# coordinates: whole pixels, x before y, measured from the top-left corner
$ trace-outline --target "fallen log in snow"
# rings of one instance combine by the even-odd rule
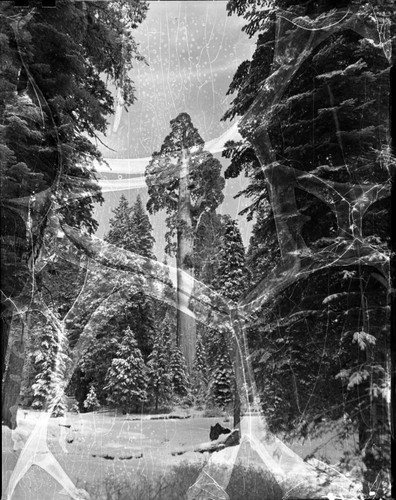
[[[211,441],[199,444],[192,447],[184,448],[177,450],[173,451],[172,454],[174,456],[183,454],[190,451],[196,452],[203,453],[207,452],[212,453],[223,449],[227,447],[239,445],[240,438],[238,429],[235,429],[230,432],[232,433],[220,435],[218,439],[214,441]]]
[[[149,416],[148,420],[160,420],[179,419],[186,419],[191,418],[191,415],[179,415],[173,414],[175,415],[155,415]]]

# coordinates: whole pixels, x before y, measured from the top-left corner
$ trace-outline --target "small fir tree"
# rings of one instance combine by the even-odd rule
[[[76,392],[76,398],[78,393],[79,403],[83,405],[91,386],[96,386],[96,395],[100,403],[104,404],[107,398],[107,392],[104,388],[106,384],[106,376],[113,360],[116,357],[119,346],[122,341],[123,335],[122,330],[115,329],[103,328],[98,324],[96,338],[91,347],[82,357],[79,365],[80,371],[75,378]],[[112,320],[110,313],[108,320]]]
[[[172,392],[172,375],[170,363],[170,338],[168,330],[165,328],[159,331],[158,331],[155,337],[153,349],[148,359],[148,389],[150,396],[154,402],[156,412],[158,409],[159,402],[166,402],[170,399]]]
[[[71,408],[70,411],[72,413],[79,414],[79,408],[78,403],[74,403]]]
[[[107,373],[105,390],[108,392],[107,400],[117,407],[121,407],[125,411],[136,408],[141,403],[147,400],[147,387],[148,381],[144,361],[133,332],[128,326],[124,333],[123,339]]]
[[[130,206],[128,201],[124,195],[121,195],[118,206],[112,210],[114,217],[110,219],[109,223],[110,225],[110,231],[105,235],[104,240],[112,244],[129,251],[134,251],[135,244],[134,243],[134,236],[131,230],[131,217],[132,209]]]
[[[94,386],[91,386],[89,391],[87,397],[84,402],[83,405],[87,410],[88,411],[93,411],[97,410],[100,406],[100,405]]]
[[[190,385],[188,381],[186,364],[183,356],[179,347],[174,346],[171,351],[170,365],[170,369],[172,376],[172,390],[174,395],[182,397],[188,396],[190,387]]]
[[[152,234],[152,227],[147,213],[144,208],[140,195],[138,195],[134,206],[130,207],[127,199],[122,194],[118,206],[113,210],[114,216],[110,221],[110,229],[104,239],[122,250],[126,250],[150,259],[157,260],[152,250],[155,240]],[[112,325],[116,322],[119,334],[128,326],[132,328],[146,363],[153,346],[155,311],[154,299],[148,296],[143,290],[141,284],[131,288],[133,295],[130,299],[122,314],[117,313],[118,318],[111,321]]]
[[[248,286],[250,278],[250,274],[246,266],[245,259],[245,251],[241,235],[236,221],[227,215],[225,218],[225,228],[218,256],[219,263],[216,275],[212,282],[212,286],[226,297],[234,301],[238,301],[241,296],[246,290]]]
[[[232,403],[233,397],[232,387],[234,376],[230,359],[227,353],[222,353],[217,357],[216,366],[212,374],[211,395],[214,403],[218,406],[222,407],[223,409],[231,403]]]
[[[140,195],[138,195],[136,201],[131,208],[125,196],[122,194],[118,205],[113,211],[114,217],[110,219],[110,229],[104,239],[108,242],[118,247],[138,254],[148,258],[155,259],[153,251],[153,247],[155,240],[152,234],[152,228],[149,217],[144,208]]]
[[[207,354],[201,338],[199,336],[197,340],[196,353],[195,358],[193,366],[193,384],[193,392],[197,403],[203,402],[205,398],[208,386]]]

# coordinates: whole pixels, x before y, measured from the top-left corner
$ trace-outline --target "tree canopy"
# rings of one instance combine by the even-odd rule
[[[248,262],[254,277],[258,317],[250,326],[249,344],[254,356],[254,367],[263,402],[263,410],[272,429],[297,429],[302,433],[317,431],[322,418],[335,423],[344,410],[358,430],[360,450],[367,469],[365,476],[367,488],[379,488],[379,478],[389,465],[389,453],[384,441],[389,430],[386,423],[387,401],[385,393],[372,387],[386,387],[389,325],[387,314],[388,247],[390,231],[389,204],[390,182],[395,170],[388,143],[388,127],[390,39],[379,35],[379,26],[387,30],[394,15],[388,2],[369,4],[363,1],[303,2],[276,0],[272,2],[229,1],[228,11],[242,16],[248,21],[244,29],[250,36],[257,35],[256,49],[251,60],[241,63],[228,90],[235,97],[223,119],[239,116],[242,141],[230,143],[224,154],[232,161],[224,176],[235,177],[245,172],[250,180],[244,193],[253,199],[247,215],[257,217],[248,254]],[[317,353],[312,360],[305,349]],[[308,421],[317,423],[307,428]]]
[[[190,117],[187,113],[181,113],[170,122],[171,132],[166,136],[159,152],[154,152],[150,163],[146,169],[146,180],[149,192],[149,199],[147,207],[151,214],[165,209],[168,215],[167,224],[169,230],[168,237],[168,253],[177,250],[172,242],[172,238],[183,223],[180,219],[180,204],[184,202],[180,192],[180,182],[186,180],[189,200],[190,217],[192,221],[192,226],[195,227],[201,215],[205,212],[215,210],[222,202],[224,197],[222,191],[224,187],[224,180],[221,176],[221,164],[213,155],[204,149],[204,141],[193,124]],[[184,153],[188,158],[188,168],[186,175],[182,175],[182,159]]]
[[[155,240],[152,234],[152,227],[148,216],[144,208],[140,195],[138,195],[135,204],[131,207],[123,194],[117,207],[113,209],[114,217],[110,219],[110,227],[109,231],[105,236],[105,241],[124,249],[149,258],[155,258],[153,251],[153,247]]]
[[[1,2],[0,14],[2,62],[0,109],[1,116],[0,135],[2,210],[2,296],[3,357],[8,351],[8,333],[13,312],[12,303],[25,289],[31,289],[31,282],[42,267],[35,265],[40,258],[43,242],[52,216],[57,213],[69,224],[91,233],[97,229],[97,223],[93,217],[93,203],[103,201],[93,165],[102,158],[96,143],[96,132],[105,132],[108,115],[114,111],[114,99],[105,79],[120,87],[125,107],[134,102],[134,89],[129,73],[135,59],[141,59],[132,32],[146,16],[147,3],[130,0],[116,0],[109,2],[70,2],[60,0],[54,9],[44,9],[39,1],[31,1],[27,10],[20,10],[11,2]],[[13,370],[18,364],[12,355],[7,359],[8,374],[4,380],[3,395],[3,418],[8,425],[16,426],[9,409],[16,401],[19,391]],[[2,365],[6,367],[5,356]]]

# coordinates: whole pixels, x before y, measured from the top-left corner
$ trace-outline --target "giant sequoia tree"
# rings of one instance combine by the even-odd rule
[[[28,9],[19,10],[10,2],[2,3],[0,12],[2,61],[0,113],[1,117],[0,136],[2,202],[2,299],[3,367],[8,367],[3,389],[3,420],[11,427],[15,426],[16,405],[20,387],[20,375],[24,357],[22,337],[12,339],[14,349],[9,348],[9,332],[13,313],[26,314],[31,294],[39,293],[37,276],[42,266],[38,265],[44,237],[52,214],[57,211],[68,224],[93,232],[97,225],[92,216],[93,203],[102,200],[91,161],[102,158],[96,146],[91,141],[97,131],[105,132],[107,115],[113,112],[114,106],[113,98],[102,78],[104,74],[120,88],[126,107],[134,101],[134,90],[128,74],[134,58],[139,56],[131,32],[144,18],[147,7],[145,3],[126,0],[116,0],[109,2],[78,2],[58,1],[55,9],[43,9],[40,1],[30,1]]]
[[[204,142],[187,113],[180,113],[171,123],[171,132],[165,139],[159,152],[154,152],[150,163],[146,169],[146,180],[149,191],[148,209],[152,213],[165,209],[167,214],[168,239],[167,253],[176,251],[177,269],[177,301],[178,307],[176,343],[180,345],[190,373],[192,368],[196,338],[195,321],[187,312],[192,289],[187,275],[194,275],[193,251],[195,234],[204,214],[215,210],[223,200],[224,179],[220,176],[221,164],[208,152],[204,150]],[[177,239],[176,244],[173,240],[175,235]]]
[[[359,436],[359,448],[367,470],[365,477],[368,487],[380,489],[381,478],[389,465],[389,428],[388,385],[389,373],[388,262],[390,178],[394,168],[388,146],[387,125],[390,46],[389,21],[394,14],[384,1],[381,7],[357,1],[319,2],[309,1],[300,6],[299,2],[278,0],[257,8],[257,3],[234,1],[228,3],[229,12],[235,12],[247,18],[246,33],[258,35],[256,49],[251,61],[245,61],[237,70],[229,91],[236,94],[226,118],[240,116],[241,143],[232,143],[225,154],[232,159],[226,176],[234,177],[245,171],[251,180],[245,192],[253,198],[251,213],[258,216],[249,254],[257,288],[245,301],[255,300],[261,317],[251,329],[250,342],[255,354],[255,372],[265,401],[263,409],[273,430],[298,428],[303,435],[309,430],[308,422],[318,423],[323,418],[335,421],[347,413]],[[273,247],[277,237],[279,249],[272,257],[262,242]]]

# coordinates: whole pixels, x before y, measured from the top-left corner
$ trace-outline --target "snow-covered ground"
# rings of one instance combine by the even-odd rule
[[[171,455],[176,450],[192,448],[199,443],[208,441],[210,426],[218,422],[225,426],[231,426],[221,418],[213,418],[203,417],[198,413],[186,419],[159,419],[144,415],[118,415],[106,413],[69,414],[65,417],[49,419],[47,430],[47,442],[49,450],[75,485],[80,488],[87,484],[101,484],[108,476],[123,477],[134,477],[156,475],[186,461],[203,463],[208,460],[208,455],[189,451],[181,455]],[[14,432],[3,426],[3,459],[2,463],[3,491],[3,499],[12,471],[15,467],[23,446],[39,419],[40,412],[19,410],[18,415],[18,428]],[[46,472],[34,464],[17,484],[12,500],[65,500],[70,497],[61,492],[63,488]],[[290,447],[303,458],[319,444],[315,442],[296,443]],[[340,458],[342,450],[328,444],[321,454],[321,458],[326,455],[330,462],[335,463]],[[261,459],[251,451],[244,459],[249,465]]]

